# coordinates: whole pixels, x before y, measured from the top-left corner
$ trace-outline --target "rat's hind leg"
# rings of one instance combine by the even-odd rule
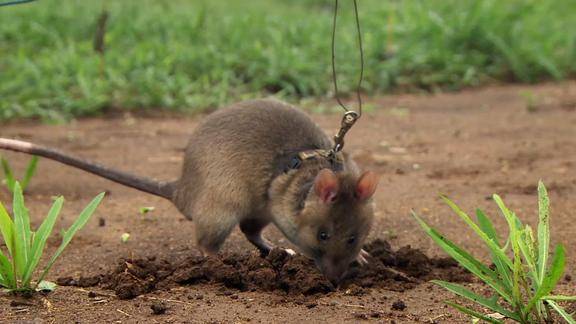
[[[261,254],[264,256],[268,255],[273,248],[274,247],[269,241],[262,237],[262,230],[270,223],[267,221],[261,220],[254,218],[250,218],[240,221],[240,228],[241,230],[249,241],[260,250]]]
[[[203,210],[202,213],[196,213],[194,219],[197,244],[204,255],[216,254],[232,230],[238,223],[235,212],[227,210],[212,209],[214,210]]]

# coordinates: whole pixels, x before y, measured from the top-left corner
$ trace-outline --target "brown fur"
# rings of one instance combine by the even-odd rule
[[[334,196],[334,202],[319,197],[313,187],[324,186],[318,179],[320,170],[330,168],[329,162],[324,158],[304,160],[300,168],[278,173],[278,159],[290,152],[318,149],[329,149],[333,146],[330,138],[300,110],[281,102],[273,100],[255,100],[240,103],[220,110],[207,117],[193,133],[187,147],[180,179],[172,183],[163,183],[127,174],[72,157],[57,151],[29,143],[4,139],[0,139],[0,148],[44,156],[89,171],[125,185],[170,199],[187,218],[194,219],[198,246],[206,253],[216,253],[235,225],[239,225],[246,237],[266,255],[273,246],[261,237],[261,230],[270,223],[274,223],[286,237],[305,254],[314,259],[322,271],[333,281],[339,281],[348,266],[359,254],[361,245],[369,231],[373,216],[372,205],[369,198],[372,194],[377,181],[371,178],[367,185],[359,184],[360,175],[356,166],[350,158],[344,156],[343,169],[336,174],[323,172],[325,176],[337,177],[338,191]],[[320,230],[329,232],[330,239],[322,241],[317,238]],[[356,238],[352,244],[348,242],[352,235]],[[370,192],[361,197],[357,194],[362,192]]]

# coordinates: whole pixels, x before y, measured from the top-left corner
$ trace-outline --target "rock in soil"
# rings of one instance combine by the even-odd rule
[[[154,315],[158,315],[165,314],[167,309],[167,306],[162,302],[155,302],[149,307],[151,308]]]
[[[398,300],[392,304],[392,309],[395,310],[403,311],[404,310],[408,307],[407,306],[404,301],[400,300]]]

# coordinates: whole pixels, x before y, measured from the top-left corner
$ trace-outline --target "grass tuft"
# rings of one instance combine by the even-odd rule
[[[557,245],[551,261],[549,261],[550,235],[550,226],[549,199],[544,183],[538,182],[539,220],[536,236],[530,226],[523,224],[520,220],[504,203],[499,195],[492,195],[508,225],[510,233],[504,245],[499,238],[489,217],[482,210],[477,210],[475,222],[453,202],[444,196],[443,199],[458,216],[481,238],[490,252],[493,267],[489,267],[424,222],[414,211],[413,216],[428,235],[448,254],[492,289],[494,295],[487,297],[477,294],[461,285],[443,281],[435,280],[434,283],[472,302],[480,309],[487,309],[493,313],[487,314],[451,301],[446,303],[458,310],[475,318],[492,323],[504,323],[499,317],[491,315],[496,313],[504,317],[520,323],[548,323],[551,319],[551,314],[553,310],[568,323],[576,323],[572,316],[557,303],[563,301],[576,301],[576,296],[553,295],[553,291],[564,273],[565,265],[565,249],[561,244]]]
[[[58,197],[55,201],[43,222],[36,231],[31,231],[28,210],[25,205],[21,187],[19,183],[15,182],[14,189],[13,212],[13,219],[0,202],[0,231],[7,250],[6,254],[0,249],[0,287],[4,287],[10,291],[30,292],[36,289],[47,290],[53,289],[53,285],[42,282],[56,260],[63,252],[74,236],[86,223],[103,199],[104,192],[95,197],[81,213],[69,229],[63,232],[61,244],[48,262],[35,282],[32,282],[33,276],[43,255],[47,240],[51,233],[62,207],[64,201],[63,197]]]

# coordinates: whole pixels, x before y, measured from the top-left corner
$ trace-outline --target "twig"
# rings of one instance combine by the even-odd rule
[[[178,300],[168,299],[154,297],[141,295],[136,298],[155,300],[166,302],[170,302],[182,304],[192,306],[196,306],[195,304]]]
[[[106,299],[98,299],[91,302],[94,304],[106,303],[109,301]]]
[[[183,301],[171,299],[167,299],[154,297],[150,296],[140,295],[140,296],[135,297],[140,299],[155,300],[175,303],[182,304],[190,306],[195,306],[195,304]],[[112,294],[108,294],[99,292],[93,292],[99,296],[103,296],[111,298],[117,298],[117,296]],[[85,289],[81,288],[76,288],[76,290],[88,293],[89,291]],[[104,301],[97,301],[100,302],[106,302]],[[96,303],[98,302],[93,302]]]
[[[432,318],[430,318],[429,317],[428,322],[433,324],[433,323],[437,322],[435,321],[441,318],[446,317],[449,315],[447,314],[442,314],[437,316],[436,316]]]
[[[133,316],[125,312],[120,309],[117,309],[115,310],[122,314],[128,317],[132,317]]]
[[[395,269],[390,267],[386,267],[386,269],[406,282],[414,282],[415,280],[404,273]]]
[[[366,309],[366,307],[362,305],[356,304],[344,304],[337,302],[332,302],[330,303],[319,303],[320,305],[327,306],[340,306],[344,307],[357,308]]]
[[[96,292],[92,291],[95,294],[99,296],[102,296],[112,298],[116,297],[115,295],[111,294],[104,293],[100,292]],[[81,288],[77,287],[74,288],[77,290],[83,292],[90,293],[91,291]]]

